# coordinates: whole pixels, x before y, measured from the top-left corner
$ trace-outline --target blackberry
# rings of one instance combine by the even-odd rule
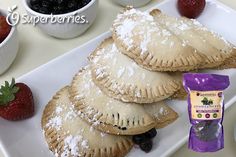
[[[157,132],[155,128],[152,129],[148,131],[149,132],[144,133],[146,137],[150,139],[154,138],[157,134]]]
[[[149,140],[145,142],[140,144],[139,147],[140,145],[140,149],[147,153],[151,151],[152,149],[153,144],[152,140]]]
[[[78,5],[78,1],[76,0],[72,0],[70,1],[69,1],[67,5],[68,11],[73,11],[77,9],[78,7],[79,9]]]
[[[39,0],[31,0],[30,3],[31,6],[36,5],[37,5],[42,2]]]
[[[40,7],[38,11],[39,12],[43,14],[49,14],[50,12],[48,8],[44,7]]]
[[[155,128],[152,129],[147,132],[142,134],[136,135],[133,136],[133,142],[136,144],[141,145],[139,144],[144,143],[154,138],[157,134],[157,132]]]
[[[39,4],[35,4],[37,5],[33,5],[32,8],[34,11],[39,12],[40,6]]]
[[[74,11],[83,7],[87,5],[91,0],[30,0],[30,2],[29,4],[31,9],[32,9],[37,12],[39,12],[45,14],[62,14]]]
[[[134,135],[132,139],[135,144],[140,145],[140,144],[145,142],[149,140],[149,138],[148,140],[144,134],[139,134],[141,135]]]
[[[210,120],[208,121],[203,121],[199,123],[194,126],[193,127],[194,132],[197,138],[198,137],[200,140],[205,141],[211,141],[217,139],[217,136],[218,138],[220,134],[222,129],[218,124],[219,123],[215,123]]]
[[[51,3],[48,1],[44,0],[43,2],[42,0],[41,6],[45,8],[47,8],[51,7]]]
[[[61,13],[68,13],[65,11],[65,7],[63,5],[61,6],[60,4],[58,7],[57,5],[58,12]]]

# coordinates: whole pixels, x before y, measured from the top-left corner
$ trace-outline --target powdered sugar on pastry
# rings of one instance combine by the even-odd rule
[[[90,59],[92,67],[92,76],[93,74],[95,84],[99,86],[101,90],[107,94],[112,97],[126,102],[147,103],[158,101],[162,100],[168,97],[172,94],[178,89],[179,85],[172,76],[167,73],[161,72],[155,72],[149,71],[141,67],[135,62],[131,59],[120,52],[111,38],[104,41],[95,52],[91,55]],[[167,34],[165,35],[168,36],[168,32],[162,32]]]
[[[107,45],[106,49],[102,49],[96,53],[99,54],[94,58],[93,63],[98,65],[96,69],[97,80],[98,79],[103,78],[109,75],[113,75],[118,78],[122,79],[123,81],[131,83],[135,80],[141,82],[141,80],[143,84],[149,84],[155,80],[159,77],[157,72],[152,72],[144,69],[139,66],[131,59],[120,53],[115,44],[114,43],[110,45]],[[163,73],[162,72],[163,76],[167,74]],[[142,77],[139,76],[141,75]]]
[[[85,149],[89,149],[88,140],[83,137],[80,133],[83,133],[83,128],[79,129],[78,130],[77,135],[72,135],[70,130],[65,131],[66,124],[68,120],[71,121],[75,120],[78,115],[73,109],[73,104],[68,104],[68,106],[63,106],[62,108],[59,104],[55,109],[56,110],[52,112],[52,117],[48,122],[45,127],[48,128],[53,129],[53,128],[57,130],[58,131],[63,132],[66,134],[68,134],[65,138],[63,142],[64,142],[62,150],[63,150],[60,154],[59,156],[57,151],[55,154],[59,157],[66,157],[71,156],[75,157],[83,155],[80,153],[83,152],[79,149],[81,149],[84,151]],[[44,133],[46,129],[47,130],[46,128],[44,131]]]
[[[185,18],[182,18],[182,22],[183,21],[188,24],[189,24],[189,27],[192,27],[190,26],[194,27],[194,29],[198,30],[199,34],[201,31],[201,35],[203,35],[203,37],[207,37],[202,34],[204,31],[205,33],[208,32],[215,38],[216,38],[220,41],[223,42],[219,45],[221,46],[225,45],[225,47],[224,51],[229,51],[230,49],[227,49],[231,47],[232,48],[233,45],[228,42],[224,37],[211,30],[208,29],[198,21],[195,19],[191,19],[189,20]],[[216,46],[215,44],[212,45]],[[191,22],[192,20],[192,24]],[[221,48],[222,50],[222,47]]]
[[[91,129],[91,126],[87,123],[80,119],[81,113],[76,110],[70,100],[69,97],[68,86],[59,91],[53,98],[46,107],[43,114],[42,119],[42,126],[46,140],[51,151],[52,150],[56,157],[69,157],[90,156],[94,156],[94,152],[99,152],[100,156],[116,156],[121,157],[129,152],[133,145],[129,137],[111,135],[109,134],[105,134],[95,129]],[[59,131],[56,127],[60,126]],[[107,152],[108,149],[111,152]]]
[[[147,50],[148,43],[150,42],[152,32],[159,30],[157,26],[156,28],[155,25],[153,17],[151,16],[147,13],[139,11],[135,9],[131,9],[126,11],[122,14],[119,14],[114,22],[114,26],[118,26],[116,27],[116,31],[120,39],[122,39],[129,49],[130,49],[133,47],[134,41],[132,38],[133,36],[138,34],[139,33],[139,35],[144,35],[144,41],[143,39],[140,45],[142,50],[141,54],[144,54]],[[142,31],[140,32],[135,32],[135,27],[140,25],[140,23],[144,23],[148,21],[154,27],[151,27],[147,26],[147,32]],[[123,18],[126,16],[130,16],[132,18]]]
[[[80,144],[83,149],[87,149],[89,148],[88,143],[88,141],[87,140],[83,140],[83,137],[80,135],[74,136],[71,135],[67,136],[64,140],[64,148],[63,146],[64,151],[61,155],[61,157],[68,157],[70,155],[75,156],[73,157],[79,156],[83,155],[78,152],[80,152],[79,149],[78,144]]]
[[[200,53],[205,56],[205,62],[201,65],[199,65],[198,69],[219,67],[222,63],[233,55],[232,52],[234,50],[233,45],[226,41],[223,37],[216,33],[208,29],[196,20],[194,19],[190,19],[183,17],[178,18],[172,17],[160,12],[159,10],[155,9],[151,12],[156,22],[161,24],[161,25],[165,27],[184,41],[189,45],[195,48]]]
[[[201,62],[202,57],[198,54],[194,48],[186,44],[186,41],[181,40],[175,35],[167,29],[155,21],[153,17],[149,13],[140,11],[135,9],[129,9],[118,15],[116,20],[114,21],[112,29],[113,34],[112,35],[117,47],[120,51],[136,61],[139,64],[148,69],[156,71],[170,71],[192,69]],[[182,29],[188,29],[187,25],[184,24],[179,27]]]
[[[142,133],[154,127],[154,122],[151,115],[147,114],[142,105],[137,104],[133,103],[125,103],[112,98],[101,92],[100,88],[96,86],[92,80],[92,75],[89,67],[85,67],[87,68],[74,77],[72,84],[71,94],[75,99],[72,98],[75,104],[77,104],[75,110],[83,112],[84,117],[81,117],[90,123],[94,119],[100,122],[96,126],[93,122],[94,127],[104,132],[116,134],[126,135],[130,135]],[[83,92],[83,98],[78,100],[77,102],[76,95],[81,95]],[[89,86],[89,88],[84,88],[84,86]],[[90,117],[88,118],[85,117]]]
[[[58,116],[51,118],[46,125],[46,127],[55,128],[56,130],[60,130],[61,128],[62,122],[62,118]]]
[[[62,108],[61,107],[57,107],[56,109],[56,113],[59,114],[62,112]]]
[[[166,116],[168,114],[168,110],[163,108],[162,106],[159,111],[160,112],[157,112],[153,115],[158,119],[160,119],[161,116]]]
[[[151,114],[153,115],[153,116],[156,120],[156,128],[162,128],[174,121],[178,118],[178,114],[172,109],[162,101],[163,102],[159,102],[158,105],[154,104],[146,105],[144,105],[145,110]]]
[[[130,37],[132,36],[132,31],[137,24],[138,23],[134,21],[129,19],[127,19],[123,21],[122,25],[124,25],[127,27],[118,27],[117,30],[118,35],[121,37],[128,46],[128,48],[131,48],[132,43],[133,45],[133,41]]]

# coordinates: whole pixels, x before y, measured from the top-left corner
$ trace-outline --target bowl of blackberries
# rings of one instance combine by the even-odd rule
[[[32,24],[37,26],[45,33],[57,38],[65,39],[74,38],[82,34],[91,26],[95,19],[97,14],[98,6],[98,0],[23,0],[23,4],[25,8],[28,15],[28,20],[29,18]]]
[[[15,59],[18,51],[19,45],[17,31],[16,27],[12,27],[8,22],[11,22],[11,19],[7,20],[7,16],[8,12],[0,9],[0,75],[4,73],[11,65]]]

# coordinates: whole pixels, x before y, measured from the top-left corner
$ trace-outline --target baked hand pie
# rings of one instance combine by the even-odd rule
[[[54,153],[55,156],[66,157],[77,157],[82,156],[91,157],[89,156],[98,157],[110,157],[112,156],[123,157],[132,149],[133,145],[131,137],[127,136],[119,136],[107,134],[99,131],[95,129],[87,123],[80,119],[80,113],[75,110],[73,105],[69,98],[69,93],[68,91],[69,87],[65,87],[58,92],[48,104],[45,108],[43,113],[42,120],[42,128],[47,142],[50,150]]]
[[[137,65],[137,63],[119,51],[114,43],[112,38],[108,38],[91,54],[89,58],[91,65],[92,77],[94,82],[104,93],[113,98],[120,100],[124,102],[147,103],[151,103],[163,100],[169,97],[178,91],[183,81],[176,80],[172,75],[165,72],[153,72],[145,69]]]
[[[205,63],[200,66],[199,69],[207,68],[222,67],[227,68],[236,67],[236,50],[232,44],[227,41],[222,37],[216,33],[213,32],[208,29],[201,24],[196,20],[183,17],[177,18],[170,16],[167,15],[163,13],[159,10],[157,9],[153,9],[150,14],[154,17],[155,22],[159,23],[160,24],[167,29],[172,33],[176,35],[183,40],[189,45],[195,48],[201,53],[206,56],[205,61],[206,59]]]
[[[183,40],[155,21],[153,17],[148,13],[142,12],[132,8],[130,8],[118,15],[112,27],[112,35],[117,47],[120,51],[136,61],[140,65],[150,70],[155,71],[187,71],[195,69],[204,62],[205,56],[198,52],[198,50],[194,48],[189,45]]]
[[[154,114],[147,112],[143,106],[147,106],[146,109],[151,104],[147,104],[125,103],[109,97],[102,92],[93,82],[91,77],[91,73],[88,66],[86,68],[78,73],[74,78],[72,82],[71,87],[70,93],[72,102],[75,104],[76,108],[79,112],[83,113],[84,116],[81,118],[90,123],[92,123],[93,126],[101,131],[112,134],[127,135],[135,135],[143,133],[153,128],[157,125],[157,120]],[[176,112],[171,109],[172,108],[165,107],[166,109],[168,108],[168,116],[177,119]],[[162,124],[167,123],[168,119],[167,117],[160,117],[158,122]],[[160,111],[156,108],[155,113]],[[158,106],[160,103],[154,103]],[[163,102],[161,105],[164,106]]]

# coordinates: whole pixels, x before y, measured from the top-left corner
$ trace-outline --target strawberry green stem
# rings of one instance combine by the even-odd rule
[[[5,81],[5,85],[4,86],[2,85],[0,89],[0,106],[4,106],[7,105],[7,104],[15,99],[15,94],[19,91],[19,87],[15,86],[15,80],[13,77],[10,85],[9,82]]]

